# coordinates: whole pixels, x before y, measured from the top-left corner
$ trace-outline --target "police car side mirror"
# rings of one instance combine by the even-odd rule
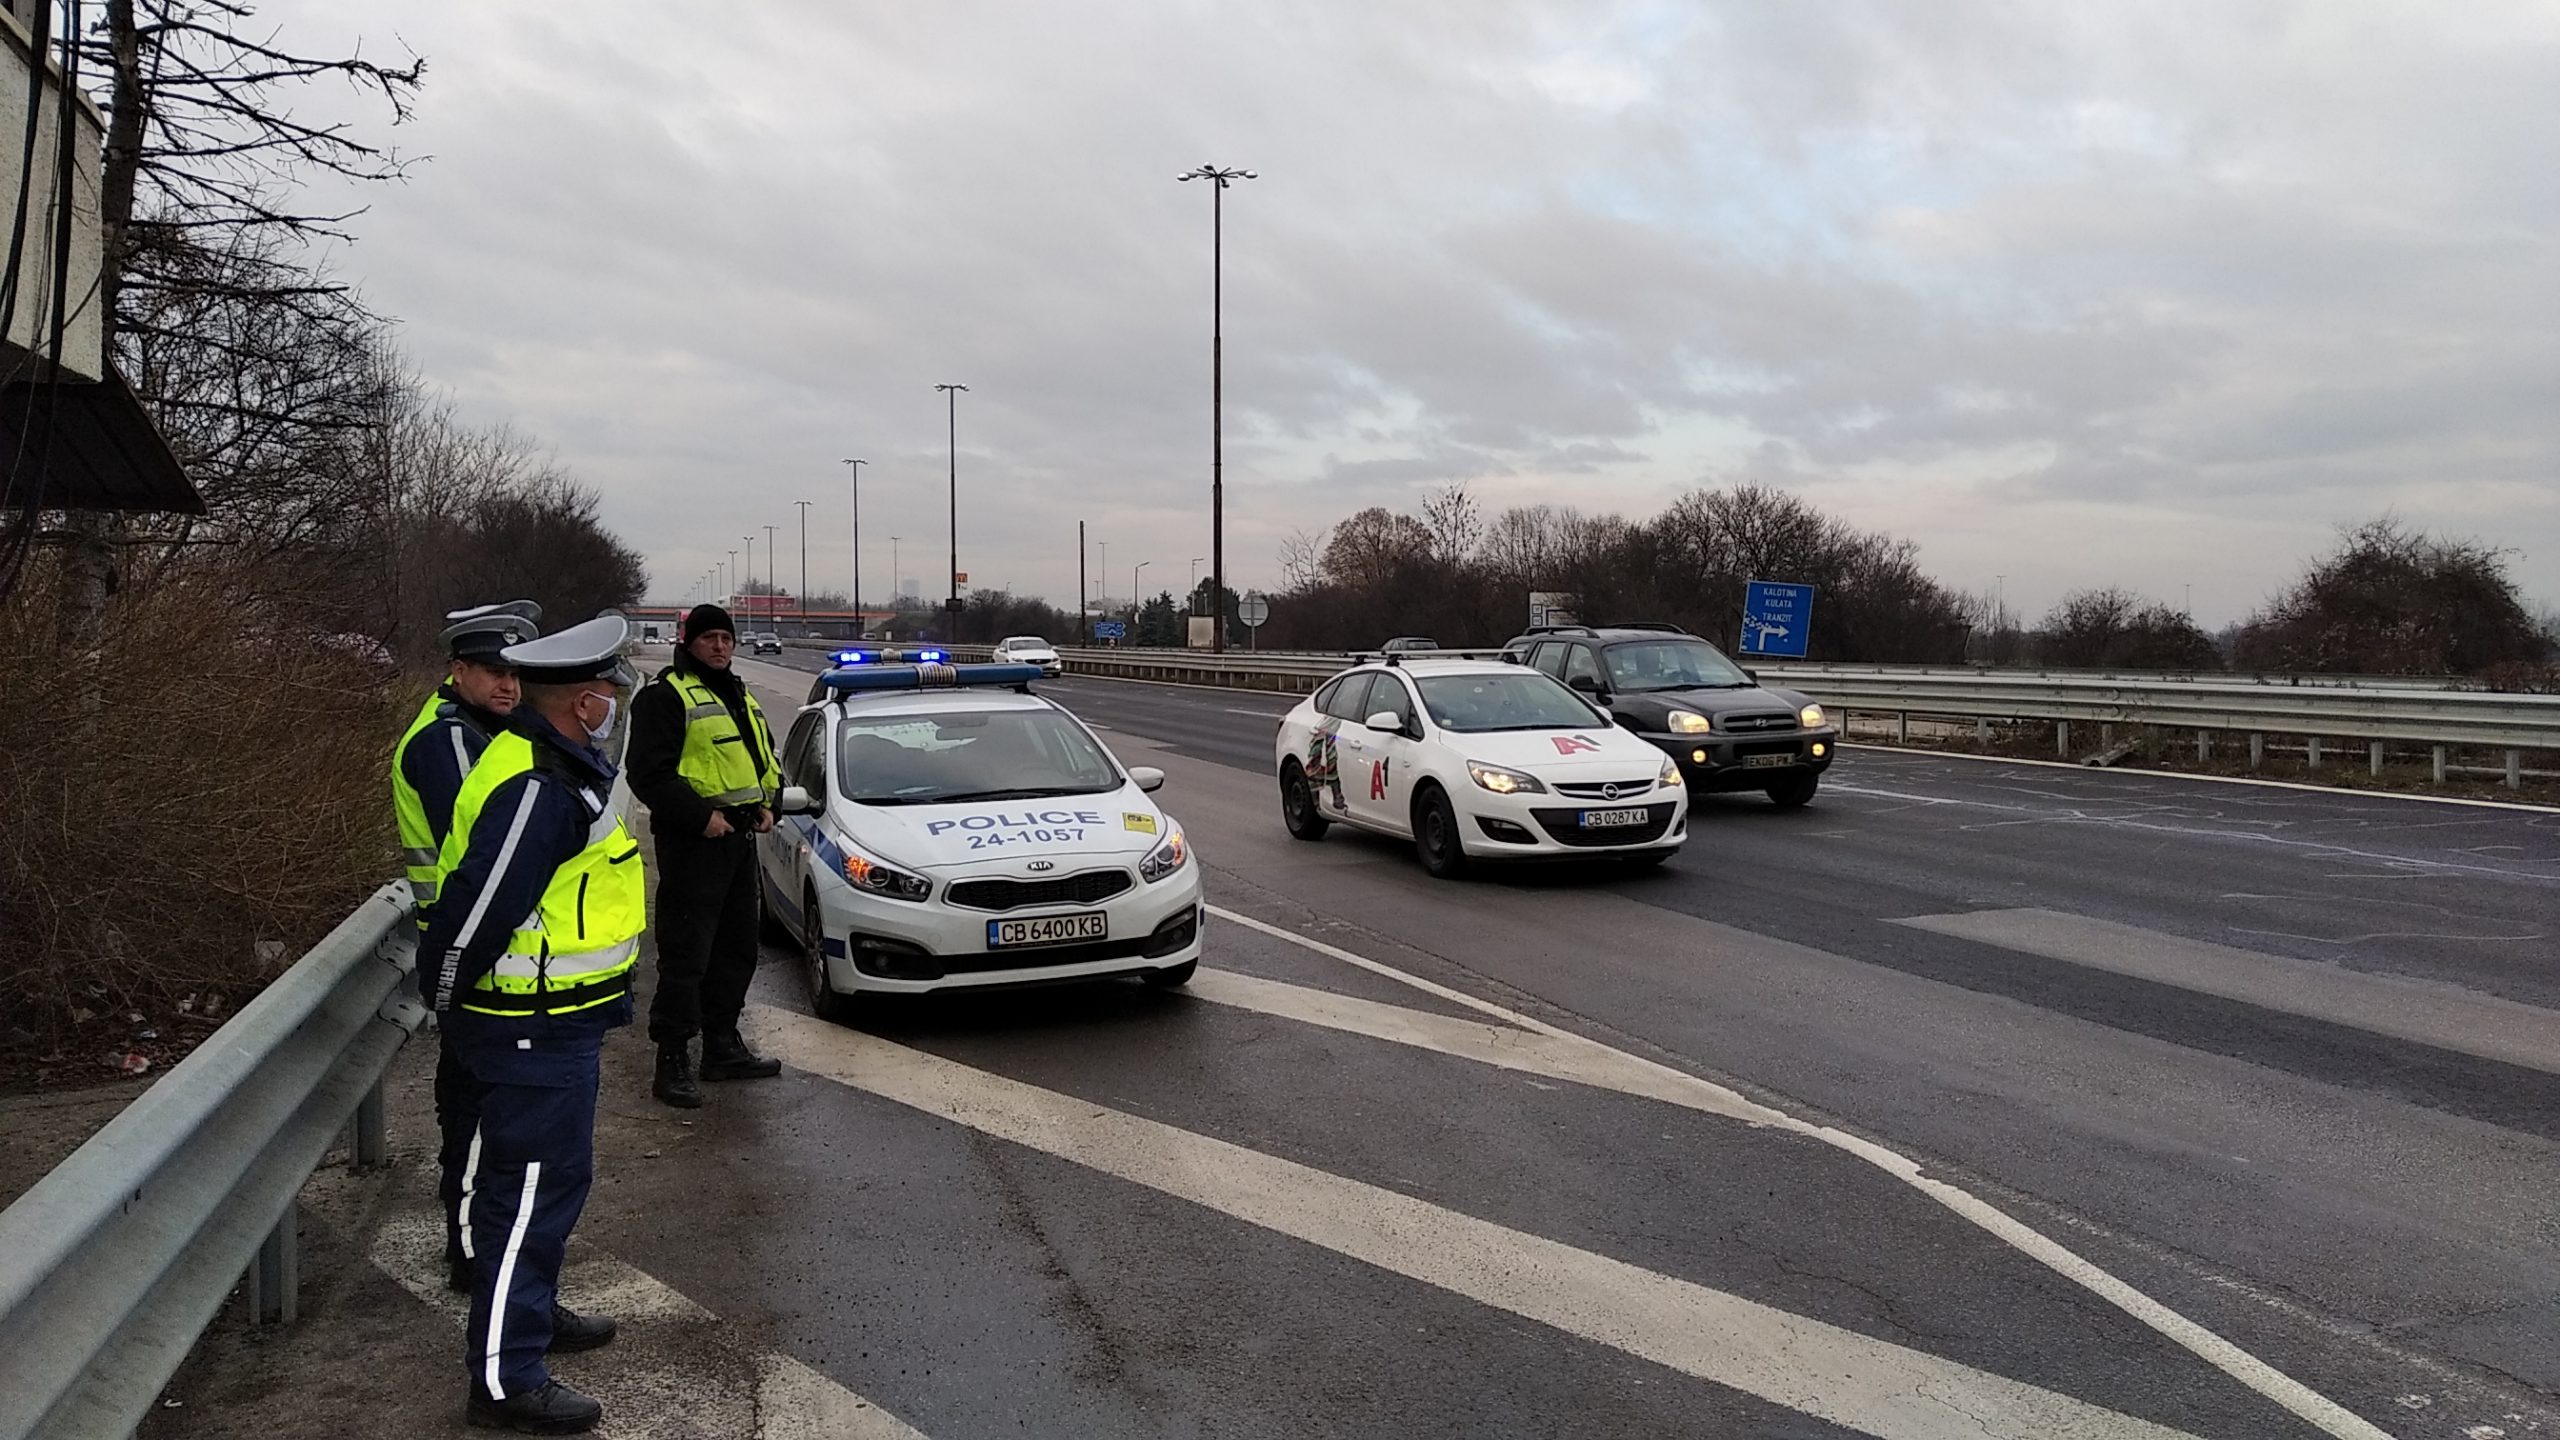
[[[823,802],[804,787],[796,786],[787,786],[782,789],[776,809],[778,814],[786,816],[817,815],[823,813]]]
[[[1144,792],[1152,793],[1162,788],[1166,780],[1166,774],[1159,768],[1141,766],[1128,768],[1128,778]]]
[[[1377,733],[1394,734],[1404,734],[1405,726],[1402,717],[1393,712],[1381,711],[1368,717],[1365,723],[1367,729]]]

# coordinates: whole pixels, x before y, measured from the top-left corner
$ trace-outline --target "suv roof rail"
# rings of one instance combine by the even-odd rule
[[[1674,623],[1646,621],[1622,621],[1603,628],[1670,633],[1685,635],[1692,633],[1681,626]]]
[[[1534,625],[1527,627],[1521,634],[1528,635],[1570,633],[1588,634],[1593,633],[1593,627],[1579,623]]]

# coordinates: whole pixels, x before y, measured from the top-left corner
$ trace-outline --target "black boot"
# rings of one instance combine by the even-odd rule
[[[500,1400],[491,1400],[475,1385],[468,1401],[467,1419],[471,1426],[543,1435],[579,1434],[593,1429],[603,1413],[599,1402],[553,1380],[534,1390]]]
[[[612,1318],[604,1316],[583,1316],[555,1302],[552,1311],[552,1335],[548,1353],[570,1353],[595,1349],[608,1343],[615,1337],[618,1327]]]
[[[653,1090],[654,1097],[673,1107],[688,1109],[700,1107],[703,1101],[693,1070],[688,1041],[659,1046]]]
[[[447,1289],[455,1293],[468,1295],[473,1291],[475,1283],[474,1267],[471,1261],[461,1258],[447,1257]]]
[[[703,1059],[700,1077],[707,1081],[777,1077],[783,1067],[778,1059],[757,1055],[748,1047],[739,1033],[733,1030],[706,1032],[703,1038]]]

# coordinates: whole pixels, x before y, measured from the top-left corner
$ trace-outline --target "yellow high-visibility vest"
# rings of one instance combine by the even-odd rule
[[[457,1001],[461,1008],[485,1014],[515,1016],[568,1014],[602,1005],[626,995],[645,916],[644,870],[637,841],[629,835],[618,809],[610,805],[590,826],[585,847],[554,871],[534,912],[518,919],[504,954]],[[485,802],[497,787],[535,768],[533,741],[511,730],[492,740],[462,787],[438,864],[439,884],[459,867]]]

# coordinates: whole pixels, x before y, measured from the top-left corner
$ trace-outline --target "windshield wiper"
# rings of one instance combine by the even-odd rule
[[[1102,788],[1053,786],[977,791],[937,796],[924,803],[942,804],[1051,798],[1073,795],[1103,793]]]

